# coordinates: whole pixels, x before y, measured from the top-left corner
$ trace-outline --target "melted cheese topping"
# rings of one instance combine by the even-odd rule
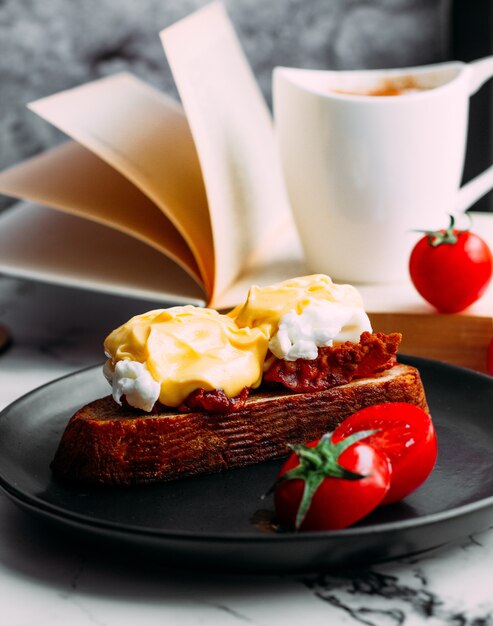
[[[203,309],[191,306],[185,306],[151,311],[134,317],[125,324],[113,331],[106,339],[104,345],[108,360],[105,368],[111,382],[117,363],[124,360],[145,364],[146,369],[160,386],[159,401],[168,406],[179,406],[191,392],[203,387],[206,391],[221,389],[230,397],[238,395],[244,387],[257,387],[261,381],[264,361],[267,350],[268,337],[262,329],[245,327],[239,328],[232,318],[210,309]]]
[[[359,341],[360,333],[372,330],[359,293],[350,285],[337,285],[326,275],[313,275],[293,279],[267,287],[252,287],[244,304],[237,307],[226,316],[213,310],[187,306],[156,310],[134,317],[109,335],[104,345],[108,360],[105,366],[105,374],[112,385],[114,399],[119,403],[123,394],[131,405],[150,412],[156,399],[166,406],[178,407],[193,391],[201,388],[207,391],[222,390],[230,397],[238,395],[244,387],[256,388],[260,384],[268,348],[276,357],[288,360],[317,358],[318,347],[341,344],[345,341]]]
[[[290,360],[298,358],[316,358],[317,346],[337,345],[346,341],[358,342],[361,332],[371,331],[371,324],[365,312],[361,296],[353,286],[336,284],[326,275],[317,274],[289,280],[266,287],[251,286],[246,302],[229,313],[239,327],[261,328],[269,337],[271,350],[276,356]]]

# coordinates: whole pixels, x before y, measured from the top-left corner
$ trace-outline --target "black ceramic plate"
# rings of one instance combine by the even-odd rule
[[[315,533],[275,533],[269,523],[273,510],[272,499],[260,499],[271,485],[282,462],[271,462],[214,475],[137,488],[71,489],[53,480],[49,466],[65,424],[78,407],[109,392],[99,367],[79,372],[44,386],[15,402],[0,414],[0,485],[17,504],[86,538],[103,541],[102,545],[156,557],[166,564],[178,563],[182,566],[246,572],[302,572],[381,561],[427,550],[487,527],[493,520],[493,378],[430,360],[401,357],[401,361],[417,366],[421,372],[438,435],[439,455],[437,466],[426,483],[402,503],[380,508],[356,526],[339,531]]]

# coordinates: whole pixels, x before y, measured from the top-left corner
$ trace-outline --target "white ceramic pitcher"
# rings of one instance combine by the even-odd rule
[[[353,282],[385,282],[403,279],[407,274],[408,256],[417,237],[415,229],[438,229],[449,225],[447,214],[465,210],[493,186],[493,166],[460,189],[466,145],[469,99],[493,73],[493,56],[469,64],[456,62],[401,69],[350,71],[323,71],[277,67],[274,72],[274,116],[286,185],[310,270],[330,274],[335,280]],[[397,95],[372,95],[386,90],[390,86],[401,93]]]

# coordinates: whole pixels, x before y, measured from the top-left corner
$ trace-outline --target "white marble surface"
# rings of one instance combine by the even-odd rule
[[[420,625],[486,626],[493,623],[493,528],[421,557],[377,566],[305,579],[210,576],[193,572],[179,573],[141,563],[124,563],[78,547],[76,541],[63,540],[37,520],[26,515],[0,491],[0,591],[1,623],[11,626],[45,625],[98,626],[198,625],[249,624],[257,626],[296,624],[325,625]],[[82,367],[102,361],[101,342],[106,332],[131,315],[147,308],[146,303],[0,278],[0,322],[10,326],[14,339],[11,349],[0,355],[0,408],[36,386]]]

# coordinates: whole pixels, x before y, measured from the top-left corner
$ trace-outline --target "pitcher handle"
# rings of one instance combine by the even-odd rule
[[[483,172],[462,186],[458,193],[456,207],[456,211],[464,211],[474,204],[479,199],[493,188],[493,164]],[[468,64],[471,73],[469,87],[469,95],[475,94],[485,82],[493,76],[493,55]]]

